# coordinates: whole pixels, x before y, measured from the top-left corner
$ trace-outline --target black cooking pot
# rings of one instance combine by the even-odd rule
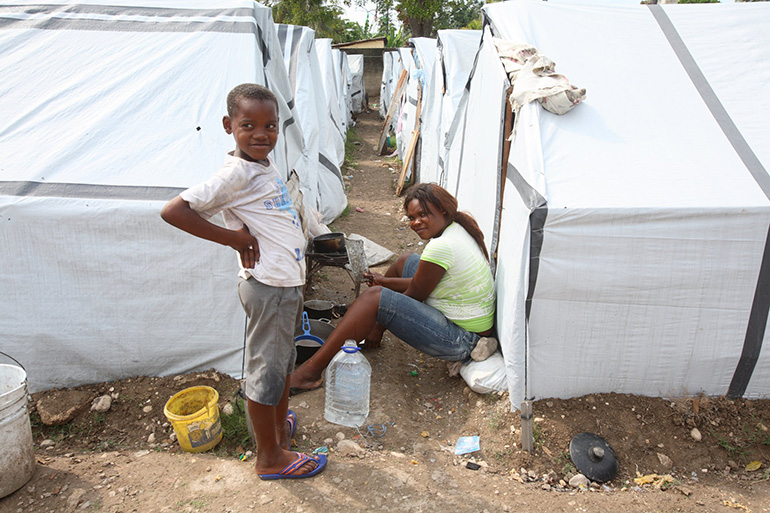
[[[310,319],[332,319],[334,303],[330,301],[318,300],[309,300],[304,302],[304,311],[307,312]]]
[[[313,239],[313,247],[315,252],[322,253],[339,253],[345,251],[345,233],[333,232],[331,233],[323,234],[318,236]]]
[[[321,344],[313,340],[309,337],[305,336],[306,328],[300,323],[295,330],[295,344],[297,352],[297,357],[294,363],[298,366],[311,357],[320,349]],[[309,319],[309,334],[323,341],[330,335],[334,328],[330,323],[319,320]]]

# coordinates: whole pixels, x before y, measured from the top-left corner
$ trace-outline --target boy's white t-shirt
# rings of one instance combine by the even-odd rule
[[[237,230],[245,224],[259,243],[260,259],[252,270],[242,268],[238,275],[245,278],[250,275],[263,284],[279,287],[303,286],[305,279],[305,240],[299,219],[286,186],[272,162],[268,160],[268,165],[248,161],[228,154],[222,167],[209,179],[182,192],[180,196],[197,212],[206,219],[222,211],[225,225],[228,229]]]

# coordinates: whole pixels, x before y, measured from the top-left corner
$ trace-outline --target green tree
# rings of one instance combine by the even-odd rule
[[[348,22],[342,18],[343,11],[338,0],[267,0],[265,4],[272,8],[274,21],[280,23],[298,25],[309,27],[315,30],[317,38],[331,38],[335,42],[343,42],[348,41],[356,34],[360,34],[362,30],[359,24]]]
[[[379,25],[377,29],[379,35],[386,35],[395,39],[399,31],[396,27],[392,26],[392,14],[396,13],[403,29],[402,35],[404,39],[411,37],[434,37],[437,30],[463,28],[479,17],[480,9],[483,2],[479,0],[374,0]],[[353,0],[360,5],[364,5],[366,0]]]
[[[446,29],[469,28],[476,21],[480,29],[481,21],[480,13],[483,1],[475,1],[451,0],[445,2],[438,14],[434,25],[436,30]]]

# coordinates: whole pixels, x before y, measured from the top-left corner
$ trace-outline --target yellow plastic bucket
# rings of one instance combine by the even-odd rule
[[[218,402],[219,394],[215,389],[207,386],[197,386],[182,390],[171,397],[167,402],[164,408],[164,414],[173,426],[178,441],[183,451],[195,453],[207,451],[214,447],[221,441],[223,434],[220,420]]]

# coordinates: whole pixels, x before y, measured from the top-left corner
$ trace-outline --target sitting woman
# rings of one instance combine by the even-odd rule
[[[295,393],[321,386],[323,371],[348,338],[358,341],[366,339],[369,346],[379,343],[385,328],[412,347],[429,355],[449,361],[463,363],[472,359],[483,359],[497,348],[496,339],[486,338],[479,344],[480,339],[492,334],[495,309],[495,290],[482,233],[474,219],[467,213],[457,211],[457,200],[446,190],[435,184],[417,184],[408,190],[404,203],[411,229],[424,240],[429,240],[421,256],[412,253],[403,255],[382,275],[371,273],[366,276],[370,288],[354,301],[320,349],[290,375],[291,387]]]

